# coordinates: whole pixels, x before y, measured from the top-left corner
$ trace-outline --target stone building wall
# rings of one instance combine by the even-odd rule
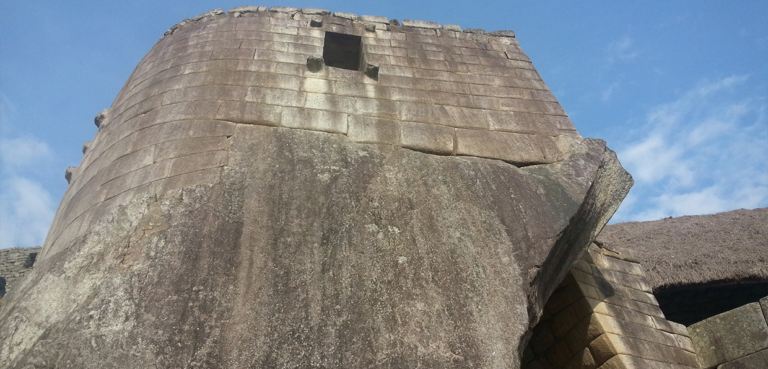
[[[67,171],[69,186],[57,211],[35,271],[23,281],[24,293],[11,295],[0,312],[0,331],[13,332],[0,346],[0,367],[55,366],[63,362],[72,367],[519,367],[521,344],[550,294],[625,197],[633,181],[603,141],[580,137],[509,31],[489,33],[430,23],[337,13],[308,9],[250,7],[206,13],[173,27],[142,59],[109,109],[95,117],[99,129],[93,141],[86,144],[80,165]],[[335,53],[326,49],[339,34],[359,38],[356,68],[333,67]]]
[[[734,369],[745,368],[768,368],[768,297],[764,297],[759,302],[751,303],[715,316],[691,325],[688,328],[702,368]]]
[[[615,251],[593,244],[578,262],[565,280],[547,302],[544,315],[535,328],[529,344],[525,351],[523,368],[532,369],[657,368],[698,368],[695,351],[685,326],[666,320],[651,292],[642,268],[629,250]]]
[[[125,203],[130,197],[151,187],[161,192],[190,185],[216,183],[228,158],[228,141],[239,124],[321,131],[342,135],[350,141],[394,145],[441,155],[465,155],[500,159],[520,166],[562,161],[579,134],[510,31],[490,33],[427,22],[403,21],[403,25],[383,17],[333,13],[314,9],[243,7],[230,10],[229,14],[214,10],[174,26],[141,61],[109,109],[96,118],[100,128],[93,142],[86,143],[81,165],[66,172],[71,183],[47,239],[43,257],[66,248],[80,230],[109,208]],[[323,55],[326,32],[360,36],[363,68],[376,67],[377,73],[324,66],[314,72],[309,65]]]
[[[16,282],[20,280],[30,271],[38,254],[42,249],[42,247],[23,248],[19,247],[13,248],[0,249],[0,277],[6,278],[7,287],[7,291],[11,291]]]

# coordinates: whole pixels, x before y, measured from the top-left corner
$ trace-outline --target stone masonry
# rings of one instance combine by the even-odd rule
[[[97,135],[84,145],[82,163],[65,171],[69,183],[34,269],[5,300],[0,312],[0,337],[0,367],[144,368],[149,367],[327,367],[520,368],[523,350],[549,298],[618,207],[633,182],[604,141],[581,137],[520,47],[512,31],[461,30],[459,26],[304,8],[248,6],[207,12],[174,25],[143,58],[109,108],[96,115]],[[601,350],[594,358],[607,363],[618,360]]]
[[[226,138],[234,133],[236,123],[338,133],[353,142],[389,144],[442,155],[466,155],[501,159],[520,165],[560,162],[578,133],[511,33],[489,34],[393,25],[384,17],[319,15],[294,8],[254,8],[232,8],[229,14],[214,10],[174,26],[139,64],[107,113],[102,111],[97,118],[100,131],[89,146],[80,165],[72,170],[72,188],[63,199],[78,206],[58,215],[48,239],[52,244],[43,251],[46,255],[60,250],[62,227],[77,230],[70,223],[88,224],[83,212],[104,200],[119,200],[133,189],[172,177],[166,188],[205,183],[218,176],[227,159]],[[377,80],[356,71],[326,67],[317,72],[307,70],[308,59],[322,54],[326,31],[361,36],[364,60],[379,67]],[[112,163],[110,171],[87,171],[89,167]],[[122,122],[119,127],[104,131],[111,121]],[[185,126],[184,136],[167,139]],[[95,190],[100,196],[84,196]],[[307,26],[315,19],[320,26]]]
[[[757,302],[748,304],[696,323],[688,327],[695,348],[702,368],[734,369],[741,368],[768,368],[768,296]]]
[[[7,284],[7,291],[13,290],[15,284],[31,271],[34,263],[38,254],[42,249],[42,247],[36,247],[26,248],[19,247],[13,248],[0,249],[0,277],[5,277]]]
[[[523,368],[534,369],[590,369],[699,368],[696,354],[685,326],[666,320],[649,288],[643,269],[630,250],[613,250],[606,245],[593,244],[576,264],[569,275],[548,301],[542,319],[535,328],[529,345],[526,349]]]

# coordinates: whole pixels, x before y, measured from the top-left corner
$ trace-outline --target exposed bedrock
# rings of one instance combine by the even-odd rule
[[[183,367],[187,365],[283,367],[304,366],[349,367],[390,366],[517,367],[520,342],[545,298],[619,202],[628,186],[628,178],[600,141],[586,141],[585,150],[560,163],[520,169],[496,160],[431,155],[394,147],[350,143],[336,135],[279,128],[239,125],[230,139],[228,164],[217,182],[169,190],[149,189],[100,214],[65,250],[42,259],[25,283],[23,298],[7,299],[0,323],[3,363],[15,368],[30,364],[69,367]]]
[[[199,77],[207,84],[194,87],[199,100],[180,105],[163,105],[162,88],[178,88],[177,83],[160,83],[169,76],[153,69],[153,57],[166,54],[173,38],[194,36],[194,24],[162,39],[139,66],[109,111],[109,125],[103,125],[72,178],[35,268],[3,302],[0,314],[0,367],[125,368],[228,367],[326,367],[330,368],[403,367],[518,368],[522,349],[550,294],[616,209],[633,182],[603,141],[581,138],[572,130],[519,134],[500,151],[502,157],[482,157],[454,151],[437,155],[407,142],[431,142],[433,132],[453,132],[448,140],[461,139],[458,128],[435,125],[437,131],[402,129],[395,117],[384,123],[396,126],[394,143],[356,142],[343,130],[316,131],[339,113],[351,123],[355,111],[311,115],[284,110],[275,122],[246,120],[234,113],[221,118],[223,104],[217,96],[216,76]],[[364,81],[373,89],[393,80],[391,65],[381,63],[378,82],[349,70],[349,82]],[[524,165],[503,155],[556,149],[544,162]],[[158,76],[150,92],[135,92],[138,76]],[[124,102],[141,93],[151,102],[138,108]],[[472,129],[472,134],[498,138],[491,129]],[[294,69],[303,78],[307,54]],[[223,18],[228,21],[250,22],[258,17]],[[254,25],[271,29],[269,18]],[[367,37],[391,37],[378,30]],[[204,31],[221,23],[206,21]],[[393,112],[402,104],[393,97]],[[281,36],[291,28],[280,25]],[[555,121],[570,123],[564,115]],[[485,45],[469,39],[468,45]]]

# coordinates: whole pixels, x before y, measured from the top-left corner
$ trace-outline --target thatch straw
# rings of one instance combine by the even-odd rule
[[[622,223],[606,226],[597,240],[619,248],[627,248],[635,251],[654,289],[684,284],[694,284],[713,283],[729,281],[758,280],[768,281],[768,207],[754,210],[739,210],[709,215],[669,218],[656,221]]]

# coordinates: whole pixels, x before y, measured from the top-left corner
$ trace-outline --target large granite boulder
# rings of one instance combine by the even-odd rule
[[[210,15],[178,25],[150,51],[121,91],[71,181],[34,270],[5,301],[0,314],[0,367],[142,368],[191,367],[519,367],[521,353],[546,300],[618,206],[633,182],[603,141],[580,138],[535,71],[523,54],[512,37],[429,30],[376,23],[374,27],[342,17],[259,12]],[[324,31],[361,35],[367,60],[380,67],[377,80],[361,72],[324,67],[321,72],[309,71],[303,61],[322,52]],[[444,65],[441,73],[420,64],[426,45],[443,48],[446,56],[476,54]],[[386,53],[412,53],[407,66]],[[407,73],[430,83],[426,85],[401,78]],[[436,111],[448,112],[455,120],[445,121]],[[490,69],[484,60],[501,65]],[[477,75],[463,74],[474,67]]]

